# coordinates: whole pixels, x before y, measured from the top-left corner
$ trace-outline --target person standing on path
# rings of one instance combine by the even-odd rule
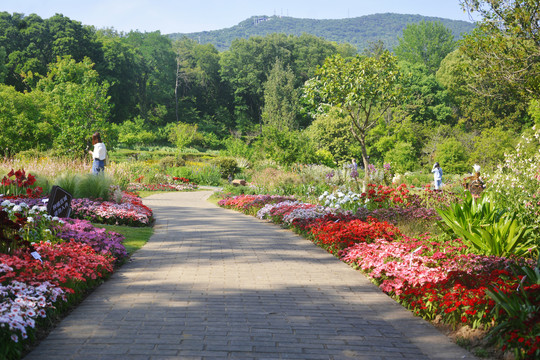
[[[436,162],[433,167],[431,172],[434,174],[434,180],[435,190],[440,190],[440,189],[442,186],[442,181],[443,171],[438,162]]]
[[[94,147],[94,151],[89,151],[93,158],[92,171],[93,175],[97,175],[104,172],[105,160],[107,155],[107,151],[104,143],[102,142],[101,137],[99,132],[95,132],[92,137],[92,143]]]

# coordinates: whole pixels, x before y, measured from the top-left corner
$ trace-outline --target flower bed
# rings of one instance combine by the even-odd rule
[[[44,242],[34,245],[36,252],[41,256],[41,260],[36,259],[27,251],[20,251],[12,255],[0,254],[0,340],[1,348],[0,355],[7,359],[19,358],[23,346],[18,344],[21,339],[26,339],[35,333],[36,320],[46,317],[60,305],[60,300],[67,301],[69,297],[78,298],[96,281],[105,277],[113,271],[114,257],[98,254],[88,245],[71,241],[66,243],[53,244]]]
[[[35,338],[36,328],[43,326],[50,326],[52,316],[67,309],[67,305],[79,301],[86,292],[112,273],[115,263],[128,256],[123,244],[124,236],[101,228],[95,228],[88,220],[70,219],[61,219],[47,215],[45,198],[29,198],[19,195],[1,199],[0,204],[0,359],[19,359],[27,343]],[[152,218],[152,211],[143,205],[140,199],[132,194],[123,193],[121,204],[87,200],[88,207],[81,206],[85,213],[96,219],[113,219],[117,222],[144,224],[148,224]],[[75,205],[79,202],[84,204],[86,200],[74,200]],[[137,211],[142,211],[143,215],[136,215]]]
[[[418,315],[430,320],[438,319],[454,327],[463,325],[491,330],[503,349],[512,349],[518,359],[538,358],[540,354],[540,284],[523,283],[524,277],[509,268],[528,263],[523,260],[492,256],[482,256],[470,254],[470,250],[459,240],[445,241],[431,239],[428,235],[417,238],[403,236],[397,228],[382,219],[391,219],[397,214],[404,219],[420,221],[436,221],[438,217],[433,209],[425,206],[431,202],[447,202],[455,196],[428,191],[423,194],[410,194],[403,186],[393,190],[383,186],[371,187],[367,194],[362,194],[359,201],[375,206],[358,206],[358,213],[286,199],[282,201],[269,202],[262,208],[255,206],[254,195],[238,196],[232,199],[224,199],[218,204],[252,214],[258,209],[257,216],[291,228],[305,235],[313,241],[370,276],[381,289]],[[526,318],[518,328],[506,328],[500,333],[502,324],[509,323],[508,315],[488,294],[488,289],[497,289],[502,293],[516,293],[520,283],[524,286],[520,292],[525,303],[533,305],[525,312]],[[345,194],[335,197],[337,204],[348,203],[353,195]],[[322,198],[326,202],[335,200],[325,194]]]
[[[151,226],[154,220],[152,210],[144,205],[139,197],[130,193],[124,192],[122,196],[122,203],[117,203],[108,201],[104,201],[85,199],[72,199],[72,217],[97,223],[134,226],[138,227]]]

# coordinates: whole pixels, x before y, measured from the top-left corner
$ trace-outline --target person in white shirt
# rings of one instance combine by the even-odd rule
[[[434,179],[435,189],[438,190],[440,189],[442,185],[442,180],[443,172],[438,162],[436,162],[433,167],[431,172],[434,174]]]
[[[92,137],[92,143],[94,147],[94,151],[89,151],[93,158],[92,171],[93,175],[97,175],[104,172],[105,163],[106,155],[107,157],[107,152],[106,148],[101,139],[100,132],[95,132]]]

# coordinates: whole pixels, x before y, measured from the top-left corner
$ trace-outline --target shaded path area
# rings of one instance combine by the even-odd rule
[[[145,359],[434,359],[473,359],[470,354],[453,343],[428,323],[414,316],[381,292],[362,275],[315,245],[289,231],[240,213],[220,208],[206,201],[211,191],[155,194],[143,200],[153,210],[157,220],[154,234],[148,243],[134,254],[131,261],[119,270],[58,325],[45,340],[28,355],[25,360],[64,359]]]

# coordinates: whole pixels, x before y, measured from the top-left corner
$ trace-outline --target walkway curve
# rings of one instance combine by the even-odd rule
[[[229,210],[217,207],[206,200],[211,191],[156,194],[144,199],[144,203],[153,209],[156,217],[155,233],[147,244],[133,255],[132,260],[120,269],[59,324],[25,359],[29,360],[70,359],[94,360],[214,359],[473,359],[470,354],[453,343],[428,323],[416,317],[385,295],[361,274],[310,242],[275,225]]]

